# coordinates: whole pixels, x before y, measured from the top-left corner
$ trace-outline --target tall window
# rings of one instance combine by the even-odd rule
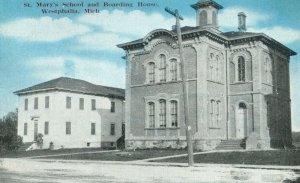
[[[34,100],[34,109],[38,109],[38,97],[35,97]]]
[[[71,108],[71,97],[66,97],[66,108],[69,109]]]
[[[45,108],[49,108],[49,96],[46,96],[45,99]]]
[[[166,127],[166,101],[164,99],[160,99],[162,100],[159,100],[159,106],[160,104],[159,109],[159,117],[160,127]]]
[[[79,108],[80,110],[84,110],[84,98],[80,98],[79,101]]]
[[[96,123],[91,123],[91,135],[95,135],[96,133]]]
[[[160,57],[159,69],[160,73],[160,82],[165,82],[166,80],[166,56],[162,54],[158,57]]]
[[[71,122],[66,122],[66,135],[71,135]]]
[[[27,111],[28,109],[28,101],[27,97],[24,101],[24,110]]]
[[[210,111],[209,109],[210,113],[209,111],[210,115],[210,120],[208,121],[210,121],[209,125],[210,127],[214,127],[214,106],[215,108],[214,104],[215,106],[215,101],[214,100],[210,100],[210,106],[209,107]]]
[[[200,17],[200,25],[206,25],[207,23],[207,13],[204,9],[202,12],[201,10]]]
[[[171,126],[174,127],[178,127],[178,106],[177,101],[173,101],[175,100],[171,101]]]
[[[111,112],[115,112],[115,102],[111,101]]]
[[[50,122],[46,121],[44,127],[44,135],[48,135],[49,133],[49,123]]]
[[[93,99],[91,101],[91,110],[96,110],[96,101],[97,100]]]
[[[27,135],[28,129],[28,123],[24,123],[24,135]]]
[[[240,56],[238,58],[238,81],[243,81],[244,83],[245,79],[245,61],[244,57]]]
[[[266,83],[272,84],[272,63],[270,59],[268,58],[267,57],[264,64],[265,70],[265,77]]]
[[[176,81],[177,79],[177,60],[176,59],[172,59],[170,63],[171,63],[170,74],[171,72],[171,79],[172,81]]]
[[[220,124],[220,114],[221,110],[220,112],[221,102],[219,101],[217,101],[216,106],[216,126],[218,127]]]
[[[150,84],[154,84],[155,82],[155,64],[152,62],[150,62],[148,68],[148,80]]]
[[[153,102],[149,102],[148,105],[148,111],[149,109],[148,113],[149,123],[148,121],[149,128],[154,128],[155,126],[155,103]]]
[[[217,26],[217,15],[216,11],[213,11],[212,17],[213,25]]]
[[[110,125],[110,135],[115,135],[115,125],[116,124],[112,123]]]

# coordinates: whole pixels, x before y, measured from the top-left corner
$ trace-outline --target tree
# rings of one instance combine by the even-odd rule
[[[18,136],[17,133],[18,112],[17,109],[16,110],[7,114],[1,119],[0,120],[0,151],[6,150],[8,151],[17,150],[22,144],[22,137]]]

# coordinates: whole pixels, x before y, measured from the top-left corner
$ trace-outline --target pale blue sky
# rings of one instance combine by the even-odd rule
[[[34,6],[26,9],[23,4],[26,1],[14,0],[0,0],[0,76],[1,80],[0,89],[0,117],[17,107],[17,97],[11,92],[42,82],[62,76],[68,76],[86,80],[98,84],[119,87],[125,87],[125,63],[121,58],[125,53],[114,45],[142,37],[155,28],[171,28],[175,20],[163,10],[167,6],[173,9],[177,8],[185,19],[183,25],[195,25],[195,11],[189,6],[197,0],[162,0],[142,1],[159,3],[159,7],[145,8],[136,7],[130,8],[107,8],[99,7],[100,14],[90,16],[84,13],[73,15],[43,15],[40,8],[36,7],[36,0],[26,0]],[[296,0],[215,0],[225,8],[219,12],[219,22],[221,31],[237,30],[237,12],[244,11],[247,15],[247,27],[249,31],[264,32],[299,53],[300,49],[300,1]],[[300,105],[300,57],[298,55],[291,58],[290,64],[292,112],[292,125],[294,131],[300,131],[300,112],[296,107]],[[54,2],[61,4],[62,0],[43,0],[42,2]],[[86,3],[97,2],[90,0],[82,0]],[[126,2],[136,3],[136,0],[127,0]],[[77,0],[71,2],[83,2]],[[114,0],[108,2],[119,2]]]

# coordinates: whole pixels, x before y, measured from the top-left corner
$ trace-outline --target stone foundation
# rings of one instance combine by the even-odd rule
[[[179,140],[126,140],[126,149],[132,150],[135,149],[146,149],[153,148],[164,149],[168,148],[175,149],[183,149],[187,147],[187,145],[186,140],[182,140],[178,139]],[[194,140],[193,142],[193,146],[195,150],[204,150],[202,151],[214,150],[216,147],[221,141],[220,139],[209,139],[207,140]]]

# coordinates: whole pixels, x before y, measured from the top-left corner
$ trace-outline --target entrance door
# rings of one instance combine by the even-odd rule
[[[34,121],[34,141],[38,140],[37,139],[38,131],[38,121]]]
[[[236,119],[236,138],[245,138],[246,136],[246,132],[247,116],[247,108],[245,104],[244,103],[240,103],[238,108],[237,111],[236,116],[237,114]]]

